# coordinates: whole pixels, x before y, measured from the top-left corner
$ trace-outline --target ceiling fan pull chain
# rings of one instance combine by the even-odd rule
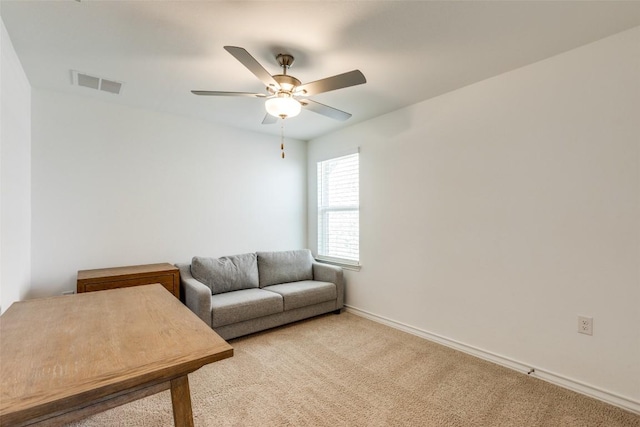
[[[281,158],[283,159],[285,158],[284,147],[284,119],[282,119],[281,126],[281,147],[280,145],[281,153]]]

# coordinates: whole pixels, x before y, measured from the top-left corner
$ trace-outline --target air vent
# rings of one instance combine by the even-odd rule
[[[88,74],[72,70],[72,84],[83,87],[108,92],[114,94],[120,94],[123,83],[99,77],[88,75]]]

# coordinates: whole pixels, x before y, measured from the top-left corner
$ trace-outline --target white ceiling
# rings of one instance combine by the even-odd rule
[[[222,47],[228,45],[245,47],[272,75],[280,72],[274,57],[279,53],[293,54],[296,59],[290,72],[304,83],[359,68],[368,80],[367,84],[317,95],[311,99],[354,114],[347,122],[338,122],[307,110],[285,122],[286,135],[307,140],[554,55],[640,24],[640,1],[615,2],[555,1],[296,1],[80,1],[0,1],[0,13],[32,86],[99,98],[113,102],[188,116],[258,132],[279,134],[279,125],[262,125],[265,101],[256,98],[200,97],[190,94],[191,89],[230,91],[264,92],[263,84]],[[71,85],[71,69],[125,83],[120,96]]]

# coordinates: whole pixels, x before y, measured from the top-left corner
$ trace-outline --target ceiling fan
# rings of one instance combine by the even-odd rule
[[[274,124],[279,117],[283,119],[297,116],[303,107],[310,111],[341,121],[349,119],[351,114],[314,101],[305,97],[365,83],[366,79],[360,70],[355,70],[341,74],[304,84],[294,76],[288,75],[287,71],[294,61],[294,56],[287,54],[278,54],[276,59],[282,68],[282,74],[271,75],[264,67],[243,48],[232,46],[225,46],[224,48],[266,85],[266,93],[233,92],[192,90],[195,95],[216,96],[234,96],[266,98],[265,105],[267,112],[262,124]]]

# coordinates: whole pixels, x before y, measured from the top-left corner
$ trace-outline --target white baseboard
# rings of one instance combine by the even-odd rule
[[[443,345],[520,372],[553,384],[602,401],[640,415],[640,402],[618,395],[555,373],[546,371],[506,357],[481,349],[399,322],[369,312],[349,305],[345,305],[346,311],[365,318]]]

